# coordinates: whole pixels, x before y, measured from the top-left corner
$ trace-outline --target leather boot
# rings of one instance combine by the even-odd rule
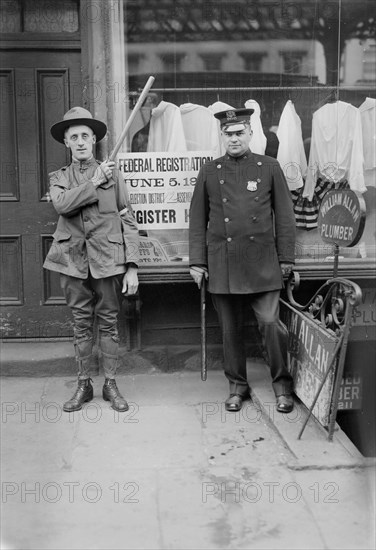
[[[129,407],[127,402],[120,393],[117,387],[115,379],[106,378],[103,388],[102,394],[104,401],[111,401],[111,407],[115,410],[119,412],[123,412],[128,411]]]
[[[65,403],[64,402],[63,409],[66,412],[72,412],[77,411],[82,409],[82,404],[89,401],[93,400],[93,388],[91,384],[91,378],[78,380],[78,384],[75,392],[71,399]]]

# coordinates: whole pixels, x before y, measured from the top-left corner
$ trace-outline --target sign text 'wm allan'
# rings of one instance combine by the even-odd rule
[[[338,339],[333,332],[326,329],[302,312],[298,311],[285,301],[281,300],[282,307],[281,311],[283,320],[287,326],[289,334],[288,349],[288,367],[294,381],[294,391],[307,408],[311,407],[321,383],[333,358]],[[334,385],[336,365],[331,369],[313,410],[313,414],[324,427],[328,425]]]
[[[362,235],[365,223],[365,213],[366,211],[365,202],[361,194],[348,189],[341,190],[333,190],[326,193],[321,204],[319,213],[318,224],[320,235],[323,241],[329,243],[336,244],[343,247],[350,247],[357,244]]]

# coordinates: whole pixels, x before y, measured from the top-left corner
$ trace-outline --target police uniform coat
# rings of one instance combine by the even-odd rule
[[[53,242],[44,263],[44,268],[82,279],[87,279],[90,271],[95,280],[127,272],[126,263],[139,263],[139,238],[137,226],[130,206],[127,201],[127,196],[124,179],[118,170],[114,170],[112,178],[100,187],[95,188],[91,180],[100,162],[93,158],[82,162],[74,161],[69,165],[50,174],[50,197],[59,216],[57,227],[53,237]]]
[[[250,151],[237,158],[226,155],[203,165],[198,175],[190,207],[189,254],[190,265],[199,265],[207,267],[209,274],[208,289],[211,293],[224,294],[243,294],[264,292],[282,288],[283,281],[280,266],[281,262],[294,263],[295,233],[295,220],[292,201],[284,175],[278,162],[272,157],[254,154]]]

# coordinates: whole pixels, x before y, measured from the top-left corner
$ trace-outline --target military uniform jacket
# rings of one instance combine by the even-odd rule
[[[209,277],[208,290],[213,293],[248,294],[280,289],[283,281],[279,263],[286,262],[294,263],[295,235],[295,221],[291,196],[283,173],[278,162],[272,157],[254,154],[249,151],[241,157],[236,158],[226,155],[216,160],[205,163],[199,172],[190,207],[189,252],[191,265],[199,265],[208,267]]]
[[[70,165],[50,174],[50,197],[59,216],[57,227],[53,237],[53,242],[44,263],[44,268],[86,280],[90,272],[95,279],[126,273],[126,263],[139,263],[139,238],[137,226],[130,206],[127,202],[127,196],[124,179],[118,170],[113,170],[113,177],[106,183],[96,189],[91,180],[99,163],[93,158],[82,163],[74,161]],[[126,207],[126,211],[120,214]]]

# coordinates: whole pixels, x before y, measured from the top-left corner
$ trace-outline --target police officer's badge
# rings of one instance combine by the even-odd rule
[[[250,191],[256,191],[257,189],[257,182],[255,181],[248,181],[247,184],[247,190]]]

